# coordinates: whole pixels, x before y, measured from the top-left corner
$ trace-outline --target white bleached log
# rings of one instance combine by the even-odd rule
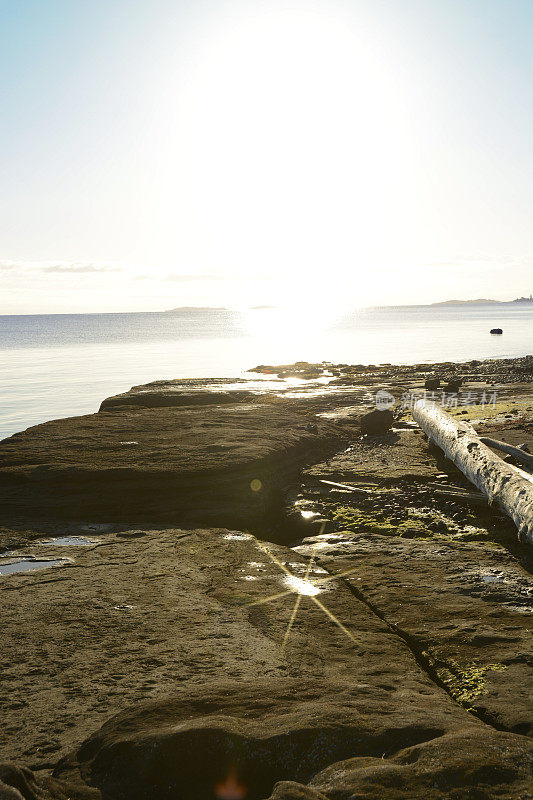
[[[512,446],[504,442],[490,438],[490,437],[483,436],[479,438],[482,442],[493,449],[499,450],[509,455],[510,455],[530,469],[533,468],[533,456],[520,448]]]
[[[415,402],[412,414],[414,419],[431,440],[435,442],[456,465],[466,477],[488,497],[490,503],[497,502],[516,524],[520,540],[533,544],[533,478],[506,463],[481,442],[480,438],[473,427],[467,423],[455,419],[435,403],[421,399]]]

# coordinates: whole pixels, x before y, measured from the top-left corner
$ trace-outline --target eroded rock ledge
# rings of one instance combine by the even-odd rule
[[[140,407],[136,404],[117,407],[96,414],[53,421],[31,428],[4,441],[0,446],[0,494],[5,514],[13,516],[30,515],[60,519],[179,521],[192,523],[257,526],[279,510],[281,488],[296,478],[303,467],[339,449],[348,437],[339,427],[291,406],[287,401],[271,402],[266,399],[248,403],[220,400],[218,393],[207,392],[209,403],[183,406]]]

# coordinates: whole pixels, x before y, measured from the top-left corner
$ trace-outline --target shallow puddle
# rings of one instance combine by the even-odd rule
[[[62,564],[72,563],[67,559],[36,560],[27,558],[23,558],[10,562],[4,563],[0,563],[0,576],[30,571],[34,571]]]
[[[505,578],[503,573],[497,573],[495,574],[482,574],[481,576],[482,580],[486,583],[501,582],[505,582]]]
[[[111,523],[90,523],[81,526],[80,525],[78,529],[85,532],[94,533],[106,533],[112,531],[114,527]]]
[[[73,536],[67,536],[65,537],[58,537],[36,543],[42,545],[77,546],[86,546],[96,544],[98,540],[83,537]]]

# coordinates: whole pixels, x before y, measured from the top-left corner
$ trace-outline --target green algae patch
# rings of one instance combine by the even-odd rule
[[[446,684],[451,695],[457,702],[466,707],[472,707],[474,701],[482,695],[486,693],[486,676],[489,671],[502,671],[508,668],[503,664],[489,664],[483,667],[473,665],[462,668],[453,662],[441,677],[445,684]]]
[[[362,531],[384,535],[391,535],[407,538],[423,538],[432,537],[433,531],[419,519],[405,519],[400,522],[396,521],[385,515],[377,515],[349,506],[338,506],[332,512],[332,519],[341,530],[349,529],[355,531]]]
[[[511,415],[517,420],[522,416],[530,416],[531,407],[529,403],[525,403],[517,400],[508,402],[491,402],[489,400],[484,404],[461,404],[460,401],[456,407],[446,407],[446,411],[451,415],[460,419],[466,417],[471,420],[490,420],[496,417]]]
[[[453,538],[460,541],[471,542],[488,542],[490,539],[489,531],[485,528],[481,528],[472,526],[465,526],[464,530],[458,532],[454,534]]]
[[[396,533],[397,525],[386,519],[379,520],[374,516],[368,513],[352,507],[346,506],[339,506],[333,510],[332,515],[334,521],[342,529],[348,528],[356,531],[363,530],[375,533],[379,533],[392,535]]]

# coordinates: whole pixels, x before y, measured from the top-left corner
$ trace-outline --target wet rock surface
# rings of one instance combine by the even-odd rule
[[[309,538],[295,550],[309,557],[314,552],[318,563],[329,571],[347,572],[345,579],[355,594],[372,609],[412,646],[427,668],[457,702],[474,710],[482,718],[499,729],[531,735],[531,686],[533,682],[533,661],[530,650],[533,603],[533,581],[530,574],[504,551],[469,542],[456,543],[442,538],[418,540],[392,539],[369,533],[339,533]]]
[[[148,715],[160,715],[160,729],[192,717],[189,729],[203,729],[202,717],[214,715],[209,725],[233,728],[235,715],[253,718],[260,708],[266,709],[277,727],[292,705],[303,729],[316,714],[318,727],[341,727],[356,713],[359,735],[369,742],[375,735],[381,748],[389,733],[413,729],[417,738],[462,722],[462,711],[431,683],[403,642],[390,634],[386,625],[340,583],[328,581],[321,586],[320,599],[346,628],[340,628],[307,597],[283,648],[283,641],[297,594],[288,586],[286,570],[303,580],[309,561],[287,548],[264,545],[253,537],[232,531],[126,530],[108,534],[98,545],[83,548],[72,565],[50,569],[46,575],[5,577],[1,586],[5,642],[2,654],[2,672],[10,693],[3,712],[4,731],[11,735],[4,755],[37,766],[58,758],[100,726],[112,713],[152,697],[154,710],[135,712],[136,725],[144,726]],[[312,580],[328,577],[321,569],[313,565],[307,577]],[[180,689],[174,712],[168,712],[168,695]],[[283,594],[271,603],[260,601]],[[281,697],[271,695],[276,686]],[[358,710],[346,711],[352,703]]]
[[[518,542],[515,528],[413,427],[404,395],[424,390],[426,379],[437,377],[444,386],[461,379],[457,404],[448,408],[493,438],[533,447],[531,383],[533,358],[509,361],[403,367],[299,364],[257,368],[266,381],[158,381],[104,402],[99,414],[47,423],[0,443],[0,566],[15,560],[44,564],[39,570],[0,575],[0,603],[3,624],[0,795],[1,800],[268,800],[464,800],[531,800],[532,568],[531,550]],[[390,393],[396,400],[392,430],[380,434],[362,433],[359,419],[371,409],[378,388]],[[480,402],[490,388],[495,402]]]

